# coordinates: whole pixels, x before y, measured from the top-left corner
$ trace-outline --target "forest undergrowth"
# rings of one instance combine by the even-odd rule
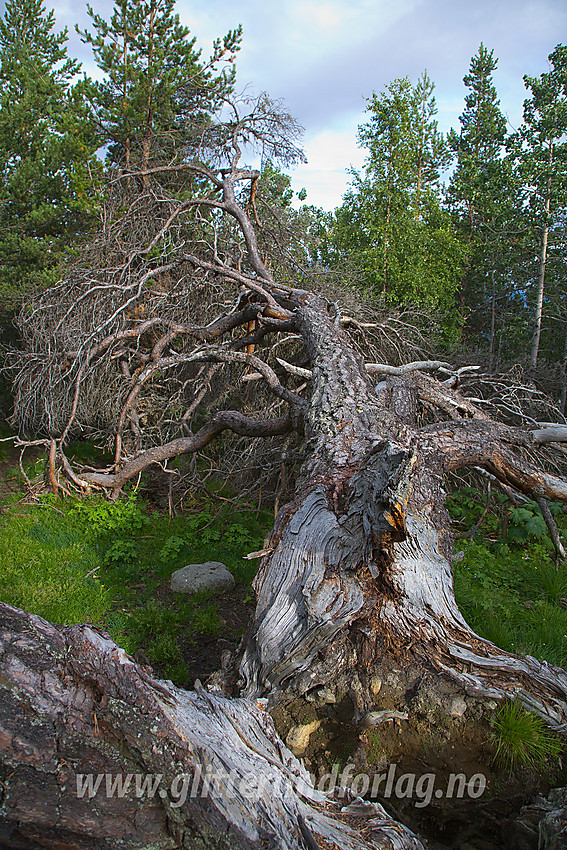
[[[185,687],[200,673],[212,672],[224,648],[234,649],[254,608],[254,597],[251,585],[258,563],[244,556],[260,549],[273,521],[273,512],[244,503],[218,483],[208,482],[209,489],[184,498],[182,511],[176,515],[151,499],[150,474],[142,488],[135,488],[113,504],[100,495],[56,498],[48,492],[35,492],[32,499],[26,481],[41,481],[45,471],[44,459],[29,461],[22,470],[14,461],[15,455],[3,442],[0,459],[3,480],[0,495],[0,599],[61,624],[85,622],[103,630],[128,651],[153,667],[157,674]],[[482,636],[509,652],[531,655],[567,668],[567,565],[555,561],[554,549],[538,504],[530,501],[514,506],[505,495],[484,490],[478,486],[463,486],[446,499],[455,535],[454,585],[457,602],[468,623]],[[234,575],[237,587],[229,595],[213,598],[205,593],[175,594],[169,588],[170,573],[191,562],[222,561]],[[567,519],[559,503],[550,505],[561,533],[567,530]],[[74,451],[87,454],[94,449],[88,444],[78,444]]]
[[[251,583],[258,563],[244,556],[262,548],[264,536],[274,517],[270,511],[254,509],[209,481],[209,496],[204,492],[184,499],[183,512],[176,515],[156,506],[148,492],[133,488],[121,499],[111,504],[101,493],[84,498],[73,496],[56,498],[48,492],[30,492],[24,476],[31,482],[42,482],[45,464],[44,459],[25,464],[23,475],[18,465],[9,464],[4,447],[2,491],[0,495],[0,600],[60,624],[88,623],[108,633],[126,651],[153,667],[157,675],[185,687],[197,676],[216,669],[223,649],[234,649],[253,610]],[[169,586],[171,573],[189,563],[222,561],[237,579],[235,589],[219,598],[203,592],[188,594],[173,593]]]

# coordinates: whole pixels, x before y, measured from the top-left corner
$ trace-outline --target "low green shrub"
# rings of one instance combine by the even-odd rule
[[[470,626],[480,635],[506,651],[528,654],[561,666],[567,666],[567,610],[550,598],[549,586],[546,582],[555,566],[537,543],[531,545],[530,551],[507,548],[496,554],[487,546],[466,540],[459,542],[458,547],[465,556],[454,565],[454,587],[457,604]]]
[[[74,500],[73,510],[83,519],[85,528],[96,540],[112,534],[114,536],[124,534],[128,537],[142,529],[147,519],[141,503],[133,496],[111,502],[96,495],[83,500]]]
[[[487,494],[474,487],[466,487],[447,497],[446,506],[460,533],[471,534],[478,539],[488,538],[497,539],[512,545],[533,542],[540,542],[551,552],[553,548],[548,532],[547,527],[539,506],[535,501],[527,500],[518,505],[513,505],[505,494],[492,492],[487,510]],[[562,507],[560,503],[550,501],[549,506],[552,513],[558,518],[562,512]]]

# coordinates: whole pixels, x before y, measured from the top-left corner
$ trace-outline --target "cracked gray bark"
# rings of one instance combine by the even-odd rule
[[[450,470],[468,466],[482,466],[504,484],[537,497],[567,498],[566,482],[542,472],[521,459],[512,447],[532,445],[539,435],[499,425],[465,400],[423,375],[395,376],[386,392],[372,390],[362,362],[328,316],[324,304],[312,298],[299,313],[299,322],[313,367],[313,389],[305,414],[305,433],[312,450],[300,477],[294,501],[278,517],[269,548],[255,581],[259,604],[239,660],[237,691],[249,697],[269,694],[272,704],[298,696],[345,673],[356,674],[362,685],[357,707],[359,716],[373,707],[370,682],[387,655],[422,672],[442,674],[466,694],[500,700],[514,694],[557,731],[564,731],[567,718],[567,673],[537,659],[512,657],[472,632],[459,612],[453,595],[451,561],[452,544],[444,501],[443,476]],[[462,418],[421,428],[414,426],[419,395],[447,410],[478,418]]]
[[[108,638],[86,626],[60,627],[0,603],[0,748],[2,771],[0,790],[0,842],[3,847],[106,850],[128,848],[170,850],[181,847],[256,850],[267,847],[288,848],[318,847],[317,836],[348,850],[422,850],[423,845],[409,830],[393,821],[379,805],[355,819],[365,833],[348,825],[343,809],[349,798],[334,801],[314,788],[307,771],[279,739],[268,712],[255,703],[200,691],[188,692],[152,678],[150,669],[140,667]],[[159,794],[136,795],[133,779],[128,793],[108,795],[103,790],[91,797],[77,792],[85,775],[159,777]],[[210,776],[211,792],[203,796],[201,776]],[[260,783],[261,793],[253,794]]]

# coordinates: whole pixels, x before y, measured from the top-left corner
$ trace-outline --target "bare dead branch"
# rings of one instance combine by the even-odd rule
[[[550,509],[546,499],[539,497],[536,500],[546,524],[552,541],[554,545],[557,559],[565,560],[567,559],[567,555],[560,537],[558,528]]]
[[[239,434],[251,437],[268,437],[288,433],[293,427],[290,416],[286,416],[273,420],[253,420],[236,411],[221,411],[215,415],[210,422],[193,435],[176,439],[166,444],[149,449],[127,461],[117,473],[113,474],[92,472],[84,473],[81,477],[83,481],[114,490],[118,490],[129,480],[152,464],[159,463],[176,456],[197,451],[203,448],[218,434],[227,429]]]
[[[466,466],[481,466],[505,484],[533,498],[541,497],[567,502],[567,481],[547,473],[522,458],[517,452],[513,452],[508,446],[527,447],[533,444],[532,433],[488,421],[460,420],[423,427],[420,431],[420,439],[433,451],[442,456],[446,470],[454,470]]]
[[[405,364],[401,366],[393,366],[388,364],[370,363],[365,363],[365,368],[369,374],[401,375],[413,371],[434,371],[442,368],[452,370],[451,364],[444,361],[433,361],[418,361]]]
[[[542,444],[552,442],[567,442],[567,426],[563,425],[557,425],[532,431],[535,443]]]
[[[464,416],[489,422],[491,417],[459,392],[419,372],[417,378],[419,395],[422,401],[426,402],[438,408],[448,414],[451,419],[459,420]]]
[[[293,364],[291,364],[284,360],[278,357],[276,357],[277,362],[288,372],[297,376],[307,378],[312,378],[312,370],[302,368]]]

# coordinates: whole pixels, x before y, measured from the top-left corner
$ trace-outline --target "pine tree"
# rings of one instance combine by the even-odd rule
[[[529,357],[531,366],[536,367],[540,346],[544,301],[550,252],[554,253],[556,244],[561,244],[567,200],[567,47],[559,44],[549,56],[550,70],[539,77],[524,76],[525,86],[532,94],[524,103],[524,123],[513,140],[513,152],[528,195],[532,229],[539,241],[537,271],[534,276],[532,301],[534,305],[533,328]]]
[[[111,19],[107,22],[87,5],[95,33],[77,30],[85,43],[91,45],[96,62],[105,75],[102,81],[86,80],[83,85],[99,127],[101,144],[108,145],[108,161],[129,168],[133,166],[145,169],[150,162],[187,152],[186,147],[194,142],[196,124],[217,107],[233,86],[235,53],[240,47],[241,27],[214,41],[212,55],[206,63],[201,62],[201,52],[195,49],[195,40],[174,11],[174,0],[117,0]],[[221,62],[224,66],[219,73],[218,67]]]
[[[408,78],[394,80],[380,96],[374,93],[368,102],[369,121],[359,128],[359,142],[369,151],[363,175],[353,172],[353,182],[337,212],[334,238],[340,252],[363,267],[366,285],[389,301],[399,303],[414,302],[451,305],[461,266],[461,247],[451,232],[451,221],[441,205],[440,172],[448,163],[447,145],[438,130],[433,84],[425,72],[414,88]]]
[[[481,346],[489,345],[490,369],[495,365],[496,355],[497,316],[501,319],[500,334],[505,324],[509,327],[509,315],[521,308],[510,271],[511,250],[517,250],[521,223],[515,220],[519,205],[518,195],[509,164],[505,158],[506,120],[501,111],[492,75],[497,66],[495,55],[481,43],[478,53],[471,60],[469,73],[463,79],[468,91],[464,111],[460,118],[461,128],[459,135],[453,129],[449,136],[449,144],[456,158],[456,164],[447,193],[454,220],[467,248],[467,260],[461,286],[461,300],[468,317],[468,326]]]
[[[96,199],[92,192],[91,174],[96,171],[92,133],[83,116],[80,97],[71,84],[79,69],[78,63],[66,55],[67,32],[54,33],[54,12],[46,13],[40,0],[8,0],[4,16],[0,22],[0,299],[4,308],[18,301],[19,293],[29,285],[49,282],[51,270],[90,221]]]
[[[492,72],[497,68],[497,58],[481,43],[478,53],[472,58],[469,72],[463,80],[470,93],[465,98],[465,109],[460,118],[461,130],[459,136],[454,130],[450,133],[449,142],[458,159],[451,183],[451,196],[455,203],[460,205],[467,223],[470,237],[482,226],[493,213],[492,208],[496,200],[493,193],[487,191],[499,177],[506,134],[506,121],[500,109],[497,93],[492,80]]]

